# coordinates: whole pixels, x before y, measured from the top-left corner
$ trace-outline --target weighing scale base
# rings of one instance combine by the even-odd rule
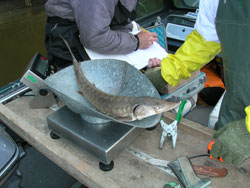
[[[115,122],[111,122],[99,124],[93,124],[86,121],[81,118],[79,114],[74,113],[65,106],[48,116],[47,119],[48,126],[51,131],[51,136],[55,135],[66,139],[75,144],[86,151],[94,156],[102,163],[109,165],[116,156],[125,149],[125,147],[135,140],[140,133],[146,129],[141,129]]]

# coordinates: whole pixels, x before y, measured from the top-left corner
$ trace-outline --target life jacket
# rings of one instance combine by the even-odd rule
[[[216,58],[216,59],[212,61],[203,67],[203,68],[200,70],[206,74],[207,81],[204,84],[204,89],[201,90],[199,94],[199,99],[200,99],[207,104],[211,106],[215,106],[224,92],[225,90],[225,86],[223,80],[223,68],[219,65],[221,65],[220,58]]]
[[[216,58],[216,59],[212,61],[203,67],[203,68],[200,70],[206,74],[207,80],[204,85],[204,88],[213,87],[220,87],[224,89],[225,89],[225,86],[223,80],[223,67],[221,65],[221,58]]]

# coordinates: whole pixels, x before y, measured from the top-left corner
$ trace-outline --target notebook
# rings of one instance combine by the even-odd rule
[[[168,54],[164,48],[160,46],[161,45],[156,42],[154,42],[149,48],[144,50],[138,49],[138,50],[128,54],[116,55],[111,55],[101,54],[93,51],[86,48],[85,49],[89,57],[94,60],[97,59],[116,59],[125,61],[132,65],[138,69],[142,69],[148,65],[148,59],[156,57],[160,59],[167,57]]]

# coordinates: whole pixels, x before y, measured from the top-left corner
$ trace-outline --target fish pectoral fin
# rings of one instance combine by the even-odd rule
[[[83,93],[79,90],[78,89],[77,93],[83,96]]]
[[[115,118],[116,120],[124,122],[130,122],[136,120],[131,117],[127,116],[128,117],[119,117]]]

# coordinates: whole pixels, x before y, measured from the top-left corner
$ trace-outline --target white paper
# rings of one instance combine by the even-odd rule
[[[165,49],[161,47],[158,43],[154,42],[149,48],[143,50],[139,49],[138,50],[128,54],[120,55],[110,55],[100,54],[86,48],[85,49],[90,59],[116,59],[125,61],[132,65],[138,69],[141,69],[147,66],[148,64],[148,59],[156,57],[160,59],[167,57],[168,54]]]

